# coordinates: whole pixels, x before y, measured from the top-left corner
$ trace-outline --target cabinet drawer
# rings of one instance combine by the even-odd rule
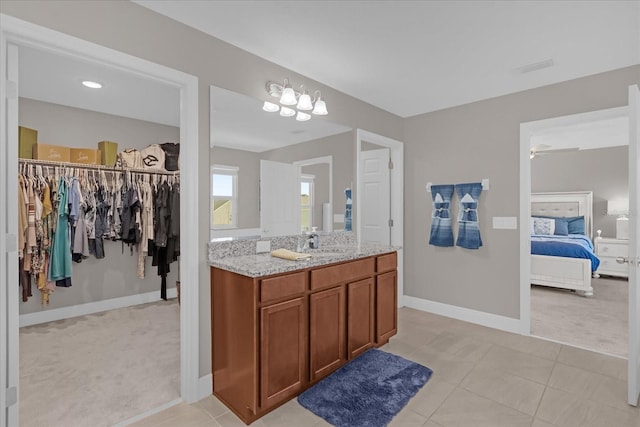
[[[263,302],[294,295],[304,292],[306,288],[305,272],[295,273],[261,280],[260,295],[260,301]]]
[[[604,274],[608,271],[609,272],[628,273],[628,264],[618,264],[615,258],[606,257],[602,257],[600,260],[600,264],[598,268],[597,272],[600,272]]]
[[[312,290],[330,286],[355,280],[361,278],[373,275],[375,272],[375,262],[374,258],[368,258],[360,260],[353,261],[338,265],[311,270],[311,281],[310,285]]]
[[[599,255],[609,257],[628,257],[628,244],[603,243],[599,243],[597,251]]]
[[[378,273],[392,270],[396,269],[397,265],[397,254],[395,251],[394,253],[382,255],[376,258],[377,262],[376,270]]]

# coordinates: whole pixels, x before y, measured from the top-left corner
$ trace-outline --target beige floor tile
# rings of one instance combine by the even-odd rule
[[[183,427],[217,426],[216,422],[204,411],[195,406],[181,403],[144,419],[131,425],[137,427],[171,427],[179,425]]]
[[[195,405],[206,412],[213,418],[215,418],[229,411],[227,407],[214,396],[209,396],[199,401]]]
[[[476,365],[457,356],[444,353],[434,353],[420,349],[411,355],[410,359],[431,369],[434,372],[432,378],[437,378],[448,382],[452,384],[459,384],[462,380],[473,368]]]
[[[544,392],[544,385],[506,372],[500,368],[489,368],[481,366],[476,366],[465,378],[459,386],[477,394],[529,415],[534,415]]]
[[[640,408],[631,406],[627,404],[627,381],[613,378],[602,375],[596,375],[601,379],[597,383],[595,389],[591,395],[590,399],[601,404],[610,406],[622,410],[631,414],[635,414],[638,418],[638,426],[640,426]]]
[[[407,358],[419,348],[410,344],[401,339],[395,338],[390,339],[388,343],[381,347],[380,349],[397,355],[402,357]]]
[[[429,420],[422,426],[425,427],[442,427],[442,425],[438,424],[435,422],[431,420]]]
[[[246,427],[246,424],[242,421],[234,414],[232,412],[228,412],[214,419],[220,424],[221,427]],[[259,419],[250,424],[253,427],[267,427],[267,424],[264,423],[262,419]]]
[[[503,405],[460,388],[456,388],[451,394],[429,419],[445,427],[456,426],[493,427],[530,427],[533,417]]]
[[[493,345],[478,365],[490,368],[500,368],[504,371],[541,384],[546,384],[553,368],[554,361],[518,351],[505,347]]]
[[[416,412],[425,417],[429,418],[451,393],[455,389],[455,385],[452,384],[438,378],[432,377],[416,394],[408,403],[406,408]]]
[[[501,333],[494,336],[495,343],[505,347],[535,356],[556,361],[562,346],[561,344],[530,336],[521,335],[512,333]]]
[[[415,347],[419,347],[430,342],[440,334],[442,330],[435,329],[423,324],[411,322],[399,322],[398,327],[398,331],[394,339],[401,340]]]
[[[278,427],[303,426],[309,426],[314,425],[323,419],[300,405],[295,398],[273,411],[267,414],[260,419],[267,427]]]
[[[405,408],[398,413],[391,421],[388,425],[390,427],[422,427],[427,420],[427,418],[405,407]]]
[[[446,353],[459,357],[460,359],[472,362],[478,362],[487,352],[492,344],[473,338],[464,335],[448,332],[444,332],[432,340],[422,348],[426,349],[431,352]]]
[[[598,373],[622,380],[626,381],[627,375],[627,360],[585,350],[569,346],[563,345],[558,357],[558,361],[564,364],[581,368],[585,370]]]
[[[554,367],[547,385],[553,388],[562,390],[579,396],[585,399],[590,398],[592,394],[595,390],[598,383],[603,376],[583,369],[557,362]]]
[[[532,427],[554,427],[554,425],[541,420],[537,418],[535,418],[531,426]]]

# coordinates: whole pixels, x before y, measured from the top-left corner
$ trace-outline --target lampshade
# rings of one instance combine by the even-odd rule
[[[263,105],[263,110],[267,112],[277,112],[280,108],[278,105],[267,101],[265,101]]]
[[[607,215],[620,216],[629,214],[629,206],[628,199],[616,199],[607,201]]]
[[[297,113],[296,120],[299,121],[306,121],[311,119],[311,115],[308,114],[300,111]]]
[[[305,90],[300,97],[297,104],[297,109],[300,110],[305,111],[312,110],[314,106],[313,106],[310,95],[309,95],[307,91]]]
[[[312,112],[312,113],[316,115],[327,115],[328,113],[324,99],[320,96],[317,101],[316,100],[314,108]]]
[[[282,93],[281,97],[279,102],[283,105],[296,105],[297,101],[295,92],[289,83],[285,79],[285,85],[283,86]]]
[[[284,117],[290,117],[295,115],[296,113],[297,112],[293,109],[285,107],[282,107],[280,111],[280,115]]]

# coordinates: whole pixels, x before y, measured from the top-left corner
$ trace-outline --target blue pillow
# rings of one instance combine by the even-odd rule
[[[555,218],[555,229],[554,234],[556,235],[560,235],[565,236],[569,234],[569,223],[566,219],[560,218]]]
[[[568,222],[568,234],[581,234],[586,235],[585,225],[585,221],[584,216],[579,216],[575,217],[571,217],[565,218]]]
[[[555,224],[553,235],[558,235],[565,236],[569,234],[585,234],[582,232],[571,232],[571,224],[570,220],[580,218],[582,218],[582,226],[584,229],[584,217],[573,217],[569,218],[563,217],[541,216],[535,216],[534,214],[533,218],[543,218],[550,219],[554,220]],[[579,225],[576,221],[574,224],[574,229],[578,229]]]

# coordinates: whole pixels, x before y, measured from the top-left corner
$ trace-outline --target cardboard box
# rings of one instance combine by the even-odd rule
[[[75,163],[95,165],[99,164],[100,160],[100,150],[96,149],[78,148],[70,148],[70,162]]]
[[[38,131],[36,130],[20,126],[19,127],[19,148],[18,157],[30,159],[33,158],[33,146],[37,144],[37,139]]]
[[[37,143],[33,147],[33,159],[51,161],[66,162],[70,162],[70,151],[69,147]]]
[[[101,141],[98,143],[98,147],[101,152],[100,164],[108,166],[115,166],[118,150],[118,145],[116,142],[106,141]]]

